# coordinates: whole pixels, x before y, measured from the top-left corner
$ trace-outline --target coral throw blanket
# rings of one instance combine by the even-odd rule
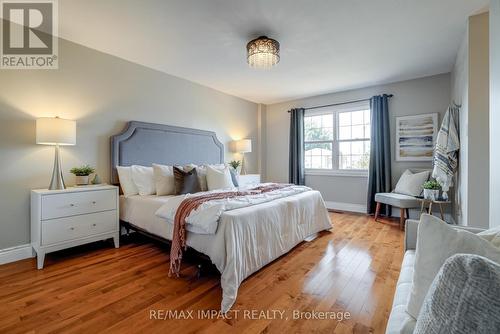
[[[244,196],[264,193],[289,187],[291,184],[268,184],[252,188],[246,191],[236,191],[209,193],[191,197],[184,199],[179,206],[176,212],[174,220],[174,228],[170,253],[170,265],[169,276],[174,274],[178,277],[180,272],[180,268],[183,251],[187,248],[186,241],[186,219],[192,211],[197,209],[203,203],[213,200],[225,199]]]

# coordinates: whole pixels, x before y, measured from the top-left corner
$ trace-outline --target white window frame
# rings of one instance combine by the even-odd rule
[[[338,121],[339,113],[356,111],[370,109],[369,101],[364,101],[360,102],[355,102],[341,105],[308,110],[306,110],[305,117],[310,116],[316,116],[328,114],[333,114],[333,129],[334,135],[332,140],[320,141],[315,141],[315,143],[332,143],[332,169],[317,169],[305,168],[305,175],[335,176],[356,177],[368,177],[368,170],[360,169],[339,169],[338,153],[339,151],[339,142],[365,141],[367,139],[359,139],[339,140]],[[305,144],[310,142],[306,141],[304,135],[304,151],[305,149]]]

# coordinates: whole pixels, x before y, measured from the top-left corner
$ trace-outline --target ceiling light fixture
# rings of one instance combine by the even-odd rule
[[[279,42],[273,39],[269,38],[265,36],[261,36],[257,38],[250,41],[247,45],[247,61],[251,68],[265,69],[269,69],[275,65],[280,61],[280,46]]]

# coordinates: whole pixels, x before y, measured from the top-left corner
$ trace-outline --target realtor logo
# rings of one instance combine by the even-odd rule
[[[53,0],[33,0],[29,1],[15,0],[1,0],[1,6],[0,17],[2,18],[1,49],[1,56],[0,67],[3,69],[54,69],[58,68],[58,60],[57,53],[58,49],[56,33],[57,33],[57,2]]]

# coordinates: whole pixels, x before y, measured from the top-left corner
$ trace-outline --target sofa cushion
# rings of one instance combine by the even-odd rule
[[[391,312],[386,329],[386,333],[394,334],[407,333],[413,333],[414,327],[416,322],[415,318],[411,317],[406,311],[406,305],[410,294],[415,256],[415,250],[408,250],[405,254],[402,265],[399,278],[397,283]]]
[[[459,254],[451,257],[444,263],[432,284],[427,295],[416,324],[415,334],[436,333],[500,333],[500,265],[483,257],[473,255]]]
[[[488,241],[493,245],[498,248],[500,248],[500,226],[498,227],[492,228],[481,232],[477,234],[479,236]]]
[[[418,315],[428,290],[441,267],[448,258],[457,253],[462,253],[480,255],[486,257],[495,262],[500,263],[500,250],[484,239],[474,234],[467,231],[455,229],[436,217],[427,214],[423,214],[419,223],[417,241],[412,289],[408,303],[407,310],[409,314],[416,318]]]
[[[414,208],[419,206],[420,202],[416,198],[412,196],[395,193],[377,193],[375,196],[375,202],[378,202],[401,208]]]

